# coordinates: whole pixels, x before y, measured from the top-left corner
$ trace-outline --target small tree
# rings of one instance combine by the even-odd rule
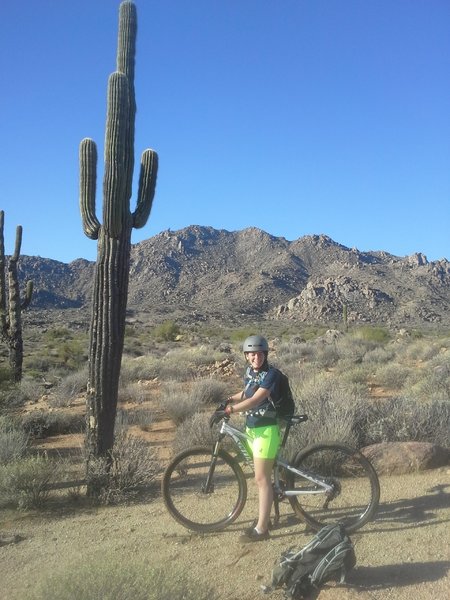
[[[16,383],[21,381],[22,377],[23,353],[22,320],[21,313],[31,302],[33,287],[33,281],[27,281],[25,297],[21,302],[18,272],[18,267],[22,238],[22,228],[19,224],[16,229],[15,249],[8,262],[8,295],[6,289],[6,262],[4,244],[4,211],[0,211],[0,333],[2,340],[9,346],[9,361],[11,373],[11,379]]]

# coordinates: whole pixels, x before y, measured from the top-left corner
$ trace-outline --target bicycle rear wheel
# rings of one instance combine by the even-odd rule
[[[235,459],[223,450],[219,450],[218,456],[214,465],[208,490],[206,488],[207,479],[212,465],[212,448],[196,447],[185,450],[176,456],[166,468],[162,482],[162,493],[165,504],[172,517],[179,523],[189,529],[200,532],[216,531],[224,528],[230,524],[238,517],[245,505],[247,494],[247,484],[243,471]]]
[[[378,477],[372,465],[360,452],[345,445],[337,443],[322,443],[309,446],[297,454],[292,465],[313,475],[319,476],[332,486],[332,493],[312,493],[321,490],[320,486],[288,470],[287,489],[305,492],[297,496],[289,496],[290,503],[295,513],[313,529],[317,530],[329,523],[342,522],[348,532],[355,531],[373,518],[378,507],[380,492]]]

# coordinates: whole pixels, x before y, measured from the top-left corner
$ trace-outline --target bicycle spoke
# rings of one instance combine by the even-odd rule
[[[327,444],[320,444],[299,453],[296,458],[295,466],[321,476],[332,488],[331,493],[305,493],[289,499],[296,513],[315,529],[332,522],[342,522],[349,531],[355,530],[372,518],[378,504],[379,492],[378,477],[368,461],[359,453],[343,445]],[[304,492],[320,492],[320,486],[296,475],[290,474],[289,488]]]
[[[238,515],[242,509],[246,498],[246,486],[242,471],[235,461],[221,452],[217,458],[208,490],[206,485],[211,462],[211,451],[207,449],[196,449],[183,453],[174,459],[166,471],[163,482],[163,496],[169,510],[176,520],[186,527],[200,531],[209,531],[221,529],[233,521]]]

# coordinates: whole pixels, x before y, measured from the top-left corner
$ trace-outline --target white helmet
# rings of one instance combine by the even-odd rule
[[[263,337],[259,335],[254,335],[247,337],[243,344],[243,352],[260,352],[258,351],[269,352],[269,346],[267,340]]]

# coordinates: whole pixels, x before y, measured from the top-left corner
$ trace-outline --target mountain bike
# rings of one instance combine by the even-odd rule
[[[342,522],[348,532],[355,531],[373,518],[378,507],[380,491],[378,477],[375,470],[367,458],[359,451],[339,442],[326,442],[310,445],[297,452],[290,462],[283,455],[291,427],[307,421],[307,415],[284,417],[286,423],[279,452],[274,464],[273,475],[275,522],[280,521],[279,502],[287,499],[296,515],[314,531],[331,522]],[[224,411],[217,410],[210,421],[210,426],[219,425],[217,436],[212,447],[194,447],[185,450],[175,456],[165,470],[162,482],[162,493],[165,504],[172,517],[183,526],[197,532],[209,532],[224,529],[236,520],[244,508],[247,497],[247,480],[240,463],[245,462],[253,472],[252,455],[247,434],[229,423],[229,418]],[[226,444],[238,451],[235,457],[222,447]]]

